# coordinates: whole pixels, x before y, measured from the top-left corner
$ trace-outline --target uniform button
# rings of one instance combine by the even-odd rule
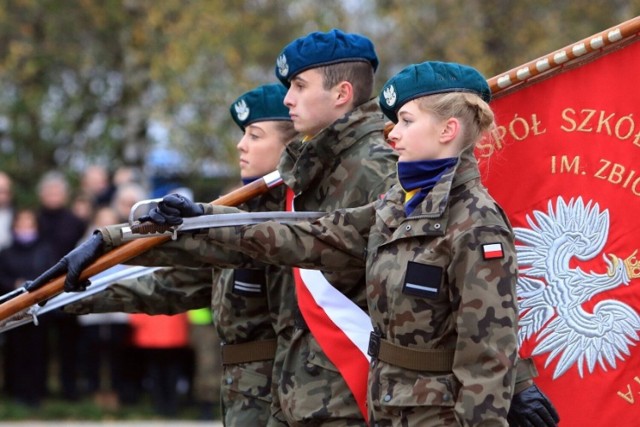
[[[388,394],[384,396],[384,400],[385,402],[389,402],[391,399],[392,398],[391,395]]]
[[[412,225],[406,225],[405,229],[406,231],[410,231],[412,227],[410,226]]]
[[[434,229],[438,230],[439,228],[440,230],[441,225],[439,223],[435,223],[434,225]]]
[[[233,379],[231,377],[227,377],[226,380],[226,384],[229,385],[233,383]]]
[[[444,394],[442,399],[444,402],[448,402],[450,399],[451,398],[450,395],[446,394]]]

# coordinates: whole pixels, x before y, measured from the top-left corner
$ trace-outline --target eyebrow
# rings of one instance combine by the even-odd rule
[[[256,131],[256,130],[264,133],[266,131],[261,127],[256,124],[257,123],[253,123],[246,127],[247,132],[248,131]]]
[[[414,114],[410,112],[405,110],[402,110],[397,113],[397,115],[398,117],[407,115],[414,116]]]
[[[296,82],[302,82],[306,83],[307,81],[307,80],[303,78],[299,75],[297,75],[291,79],[291,83]]]

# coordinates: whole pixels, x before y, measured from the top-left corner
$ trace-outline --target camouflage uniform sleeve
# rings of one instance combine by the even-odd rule
[[[103,291],[63,307],[63,311],[74,314],[81,314],[111,312],[119,312],[157,314],[175,314],[198,308],[209,307],[211,303],[212,269],[163,268],[134,279],[125,280],[113,284]]]
[[[514,395],[521,392],[534,384],[533,378],[538,377],[538,372],[531,358],[522,359],[518,357],[516,364],[516,382],[515,386]]]
[[[102,235],[105,245],[105,250],[109,251],[125,243],[122,238],[122,234],[121,232],[122,228],[129,225],[126,223],[122,223],[101,227],[97,229]],[[214,209],[213,205],[206,203],[199,203],[205,214],[213,214],[215,208],[215,213],[233,213],[244,212],[237,208],[224,206],[216,206]]]
[[[209,238],[223,246],[234,251],[240,251],[252,258],[265,263],[278,265],[295,266],[303,268],[337,271],[351,270],[365,267],[365,254],[368,234],[375,216],[373,204],[361,207],[336,211],[313,222],[301,222],[290,224],[267,222],[251,226],[215,228],[209,229]]]
[[[260,264],[238,252],[233,252],[218,245],[213,245],[206,238],[206,233],[190,232],[180,233],[176,240],[171,240],[148,250],[128,260],[126,264],[156,267],[170,266],[182,268],[262,268],[265,264]],[[118,224],[110,226],[102,227],[98,230],[102,235],[105,243],[105,251],[111,251],[125,243],[121,236],[121,228],[127,224]],[[236,213],[242,211],[234,207],[216,206],[215,213]],[[214,213],[213,205],[203,204],[206,214]]]
[[[453,367],[454,374],[462,385],[455,409],[464,426],[479,425],[485,422],[489,425],[507,425],[506,418],[514,390],[515,374],[514,366],[517,355],[517,310],[515,292],[517,273],[516,255],[512,234],[506,229],[495,226],[486,226],[472,229],[458,237],[453,244],[452,259],[448,272],[451,285],[452,308],[458,334]],[[483,256],[482,245],[501,243],[504,257],[485,260]]]

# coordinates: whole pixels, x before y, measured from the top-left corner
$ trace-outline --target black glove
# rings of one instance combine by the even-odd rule
[[[507,418],[510,427],[556,427],[559,421],[559,417],[555,409],[549,399],[540,391],[536,385],[532,385],[513,396],[510,409]]]
[[[204,210],[202,206],[193,202],[181,195],[173,193],[166,196],[158,203],[157,207],[150,210],[148,214],[138,219],[141,222],[150,221],[156,224],[163,225],[178,225],[183,222],[183,218],[199,216],[204,214]]]
[[[82,271],[102,255],[104,251],[102,234],[96,231],[91,237],[66,255],[56,264],[44,273],[32,281],[27,282],[24,287],[31,292],[66,272],[64,287],[65,292],[77,292],[84,291],[90,284],[90,280],[85,280],[80,283],[79,277]]]

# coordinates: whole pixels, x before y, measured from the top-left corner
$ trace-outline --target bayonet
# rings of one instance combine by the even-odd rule
[[[326,215],[326,212],[244,212],[226,214],[204,215],[183,219],[183,223],[177,226],[158,225],[151,223],[139,223],[135,222],[130,226],[125,226],[121,228],[121,236],[124,241],[132,240],[137,238],[158,236],[159,235],[171,235],[174,240],[178,233],[193,230],[197,230],[220,227],[247,225],[270,221],[275,221],[281,223],[288,223],[300,221],[312,221],[322,216]]]

